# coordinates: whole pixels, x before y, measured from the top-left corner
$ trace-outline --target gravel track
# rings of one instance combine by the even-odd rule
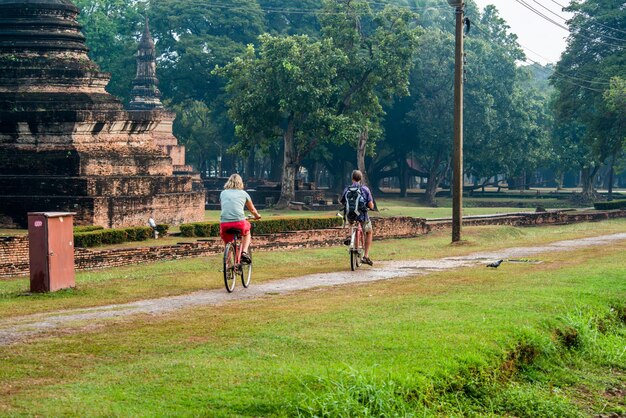
[[[517,247],[485,252],[480,252],[464,256],[425,260],[379,262],[373,268],[365,267],[356,272],[346,271],[306,275],[257,284],[253,283],[250,288],[244,289],[239,285],[234,293],[229,294],[223,289],[197,292],[183,295],[89,308],[59,311],[0,320],[0,346],[13,344],[40,335],[62,333],[70,333],[105,326],[108,320],[122,318],[140,314],[154,315],[170,313],[178,310],[202,306],[222,305],[230,302],[286,294],[302,290],[350,284],[372,282],[413,276],[418,276],[440,271],[483,265],[502,259],[517,259],[541,254],[568,251],[589,247],[606,246],[616,242],[626,240],[626,232],[583,239],[560,241],[547,245],[531,247]]]

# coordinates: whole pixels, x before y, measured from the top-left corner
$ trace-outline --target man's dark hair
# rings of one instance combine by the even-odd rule
[[[352,173],[352,180],[356,182],[360,182],[361,181],[363,176],[362,177],[362,172],[359,170],[354,170]]]

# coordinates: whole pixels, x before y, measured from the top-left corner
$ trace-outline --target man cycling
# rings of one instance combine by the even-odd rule
[[[348,189],[356,187],[359,189],[364,205],[367,209],[374,209],[374,203],[370,189],[366,186],[361,184],[362,178],[363,177],[362,172],[358,170],[354,170],[352,173],[352,184],[345,187],[339,202],[345,206],[347,202]],[[371,222],[368,215],[367,210],[364,210],[358,214],[356,221],[360,222],[365,235],[364,254],[362,262],[371,266],[374,264],[369,257],[369,252],[373,238],[373,232]]]

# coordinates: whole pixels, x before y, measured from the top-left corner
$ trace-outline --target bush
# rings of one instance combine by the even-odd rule
[[[104,229],[102,228],[94,230],[74,233],[74,243],[75,247],[92,247],[101,245],[118,244],[130,241],[143,241],[152,237],[152,228],[148,227],[129,227],[131,228],[115,229]]]
[[[102,234],[102,244],[117,244],[122,243],[128,241],[128,237],[126,231],[123,229],[107,229],[100,231],[95,231]]]
[[[182,236],[187,237],[193,237],[194,235],[193,225],[191,224],[182,224],[179,229]]]
[[[135,241],[143,241],[152,238],[152,228],[150,227],[136,227],[135,230]]]
[[[594,203],[594,208],[597,210],[607,210],[622,209],[626,209],[626,199],[624,200],[618,200],[603,202],[598,202]]]
[[[74,247],[81,247],[85,248],[98,246],[102,245],[102,233],[95,231],[89,232],[82,232],[74,233]]]
[[[269,234],[302,230],[325,229],[342,226],[343,221],[340,217],[333,217],[331,218],[296,218],[278,219],[254,221],[254,234]],[[219,236],[219,223],[211,222],[198,222],[196,223],[184,224],[180,226],[181,235],[188,237],[215,237]]]
[[[91,225],[87,225],[89,226],[77,226],[73,228],[74,233],[78,233],[89,232],[98,230],[102,230],[105,228],[101,226]]]
[[[166,235],[169,229],[169,225],[167,224],[157,224],[157,226],[156,228],[160,236],[162,236]]]

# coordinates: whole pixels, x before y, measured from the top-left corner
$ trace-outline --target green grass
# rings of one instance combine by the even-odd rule
[[[153,263],[102,270],[77,272],[77,289],[50,294],[23,296],[28,287],[28,278],[20,278],[0,281],[0,317],[14,316],[63,308],[75,308],[127,302],[142,299],[182,294],[198,290],[219,288],[223,287],[221,275],[221,256],[206,257]],[[414,239],[392,240],[374,243],[372,253],[377,261],[430,258],[467,254],[473,252],[510,246],[539,244],[553,241],[626,231],[626,220],[614,220],[606,222],[547,227],[521,228],[496,226],[464,228],[464,246],[450,246],[449,231],[439,232]],[[348,265],[344,247],[295,251],[260,252],[255,259],[255,283],[302,274],[343,270]]]
[[[542,264],[505,264],[497,270],[476,268],[356,286],[345,286],[183,311],[162,317],[141,316],[109,323],[104,327],[0,348],[0,411],[7,416],[296,416],[507,416],[534,417],[591,416],[600,413],[626,413],[623,398],[607,396],[607,389],[626,387],[626,329],[620,313],[626,313],[626,243],[620,243],[607,248],[589,248],[581,251],[541,256]],[[566,345],[557,336],[574,334],[574,344]]]
[[[199,290],[222,288],[221,256],[208,257],[152,263],[100,270],[77,272],[75,289],[48,294],[24,295],[29,287],[28,277],[0,280],[0,318],[9,317],[68,308],[77,308],[129,302],[137,300],[183,294]],[[450,246],[449,230],[413,239],[378,241],[373,243],[372,256],[375,261],[432,258],[459,255],[485,250],[524,245],[534,245],[566,239],[572,239],[626,231],[626,219],[603,222],[545,227],[522,228],[495,226],[465,228],[463,245]],[[345,247],[340,246],[332,248],[291,251],[259,252],[255,258],[254,283],[312,273],[346,270],[349,265]]]

